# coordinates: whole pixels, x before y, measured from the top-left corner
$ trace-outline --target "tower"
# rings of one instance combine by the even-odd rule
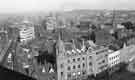
[[[61,40],[61,36],[63,34],[60,32],[58,40],[56,44],[56,53],[57,57],[64,56],[65,49],[64,44],[65,43]]]
[[[65,80],[65,78],[64,73],[65,75],[64,70],[65,72],[64,66],[64,62],[65,58],[64,60],[65,53],[64,55],[65,51],[64,43],[61,39],[61,32],[60,32],[58,40],[56,44],[56,57],[57,71],[57,80]]]

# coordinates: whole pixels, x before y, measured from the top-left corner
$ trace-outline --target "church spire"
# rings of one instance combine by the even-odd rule
[[[63,56],[64,55],[65,47],[64,48],[64,43],[61,38],[61,33],[60,31],[58,38],[57,44],[56,45],[57,53],[56,53],[59,57],[60,55]]]

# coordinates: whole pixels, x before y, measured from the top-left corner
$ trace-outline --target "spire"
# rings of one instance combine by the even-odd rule
[[[85,46],[84,39],[82,39],[82,50],[84,51],[85,50]]]
[[[76,49],[76,47],[74,39],[72,39],[72,44],[74,49]]]
[[[126,43],[124,43],[123,46],[123,48],[126,48]]]
[[[58,36],[58,40],[61,40],[61,31],[60,31]]]
[[[60,31],[59,36],[56,46],[57,51],[58,49],[57,55],[64,55],[65,48],[64,45],[63,41],[61,39],[61,33]]]
[[[60,30],[58,36],[58,40],[62,40],[62,33],[63,35],[62,30]]]

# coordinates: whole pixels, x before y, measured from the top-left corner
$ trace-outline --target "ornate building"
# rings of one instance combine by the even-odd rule
[[[107,57],[106,57],[108,52],[108,48],[102,46],[98,46],[96,45],[91,41],[86,41],[82,40],[80,47],[78,49],[77,45],[76,45],[74,40],[71,42],[63,42],[59,36],[59,40],[57,41],[56,50],[56,55],[57,59],[56,57],[57,65],[57,73],[58,79],[56,80],[69,80],[80,79],[87,78],[88,75],[92,75],[92,74],[96,76],[96,74],[100,73],[101,72],[106,69],[107,69]]]

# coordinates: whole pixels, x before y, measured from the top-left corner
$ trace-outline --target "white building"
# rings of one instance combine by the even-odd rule
[[[51,16],[47,17],[46,28],[46,29],[52,31],[50,30],[54,30],[57,26],[56,18],[54,17],[49,17]]]
[[[117,28],[120,29],[124,29],[125,27],[123,25],[119,24],[117,24]]]
[[[114,71],[119,69],[120,68],[116,66],[119,64],[120,64],[120,51],[117,51],[113,52],[115,51],[110,51],[110,53],[108,55],[108,68],[110,68],[110,71]]]
[[[108,55],[108,66],[110,67],[114,67],[116,65],[120,63],[120,51],[117,51],[113,52],[109,54]]]
[[[31,23],[27,21],[23,21],[19,26],[19,31],[20,41],[25,43],[26,42],[35,38],[35,33],[33,24],[31,24]]]

